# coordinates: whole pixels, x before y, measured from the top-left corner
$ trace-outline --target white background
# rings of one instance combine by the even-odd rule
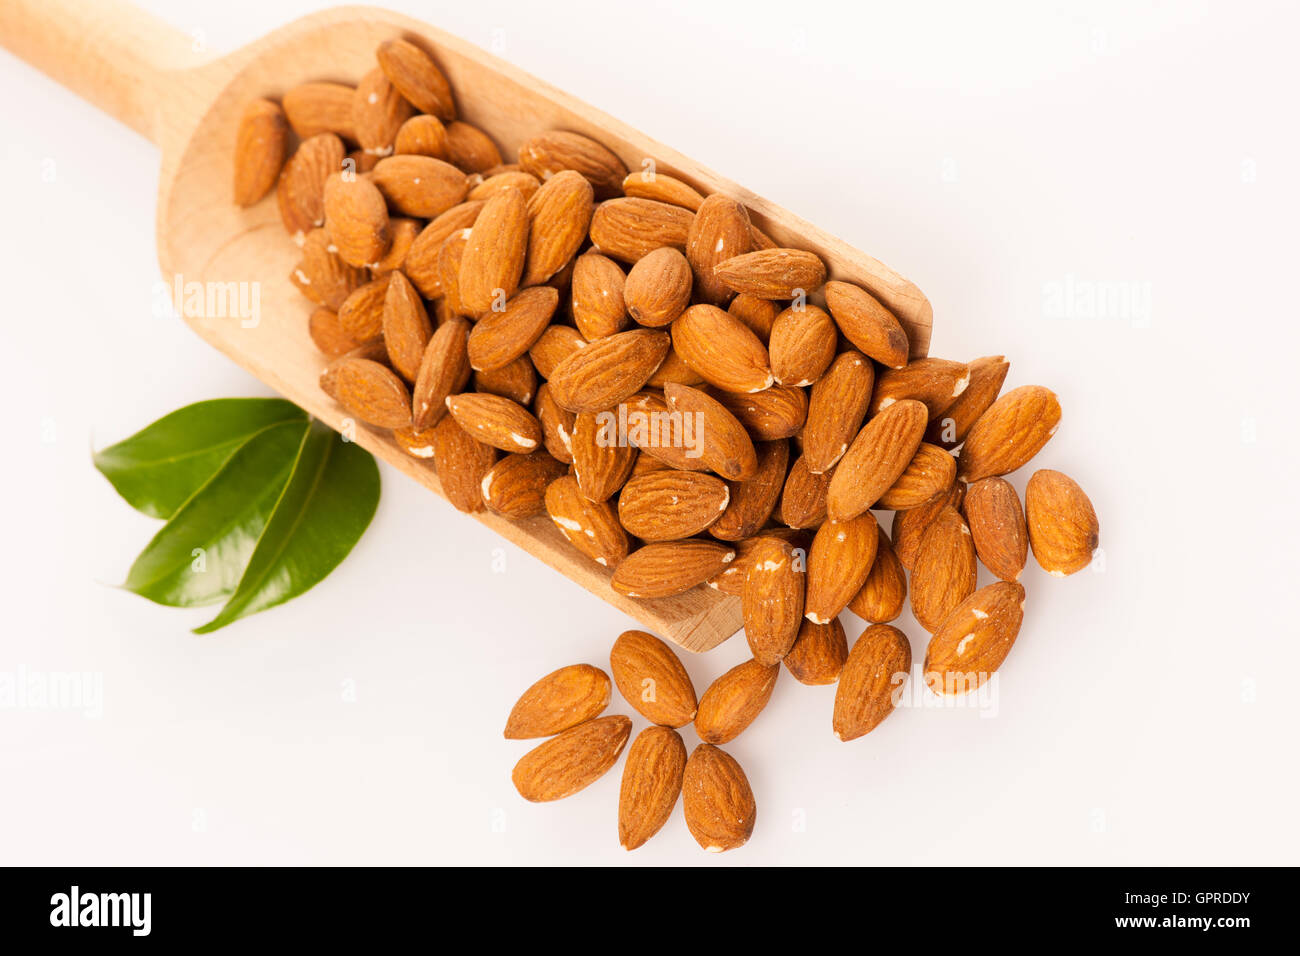
[[[696,848],[677,810],[665,831],[633,855],[617,847],[618,771],[561,804],[529,806],[512,790],[509,769],[528,746],[499,735],[515,696],[540,675],[577,660],[605,666],[611,641],[632,622],[389,469],[378,516],[352,557],[316,592],[209,637],[188,633],[212,612],[163,609],[114,587],[157,525],[133,512],[92,468],[89,453],[191,400],[267,392],[176,321],[153,318],[155,148],[2,53],[4,175],[1,249],[4,333],[0,671],[85,671],[103,674],[103,715],[0,708],[0,862],[59,864],[297,862],[700,864],[1297,863],[1296,577],[1297,243],[1296,14],[1281,3],[701,3],[396,3],[392,4],[501,54],[878,256],[916,281],[935,304],[933,354],[963,359],[1001,351],[1012,361],[1008,386],[1040,382],[1060,393],[1065,421],[1038,463],[1069,472],[1088,490],[1101,518],[1104,566],[1058,582],[1030,565],[1026,624],[999,681],[996,714],[908,707],[864,739],[841,745],[829,732],[833,687],[805,688],[783,673],[767,711],[728,748],[746,768],[759,805],[757,832],[743,850],[713,858]],[[231,49],[315,6],[282,0],[144,3],[216,51]],[[1151,296],[1147,315],[1053,318],[1049,290],[1066,283],[1118,283]],[[698,689],[748,655],[740,638],[687,663]],[[904,616],[918,660],[926,636]],[[495,548],[505,548],[506,573],[492,571]]]

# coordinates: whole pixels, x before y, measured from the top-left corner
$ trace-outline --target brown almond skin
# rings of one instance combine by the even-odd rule
[[[890,536],[896,553],[903,567],[910,571],[914,568],[916,554],[925,531],[946,505],[961,511],[966,485],[958,480],[946,495],[918,507],[896,512],[893,519]]]
[[[524,692],[511,710],[504,732],[505,739],[528,739],[552,736],[598,716],[608,707],[611,686],[609,676],[598,668],[583,663],[561,668],[540,679]]]
[[[443,295],[440,259],[442,248],[450,236],[472,227],[485,202],[464,202],[448,210],[428,224],[416,237],[407,253],[402,266],[403,271],[424,297],[434,299]]]
[[[325,227],[337,251],[339,258],[350,265],[361,267],[378,261],[384,256],[391,242],[387,208],[383,197],[372,182],[357,175],[347,180],[339,173],[326,179],[324,195]]]
[[[841,672],[833,710],[833,728],[836,738],[842,741],[854,740],[870,731],[894,711],[896,690],[905,682],[911,667],[911,648],[906,636],[896,628],[885,624],[876,624],[867,628],[856,641]]]
[[[572,444],[576,426],[576,415],[558,405],[551,396],[548,384],[543,383],[538,389],[534,404],[534,412],[543,430],[543,440],[547,451],[557,460],[566,465],[573,463]]]
[[[377,277],[402,268],[410,248],[420,231],[420,223],[413,219],[390,217],[389,224],[392,238],[390,246],[383,258],[371,266],[372,273]]]
[[[473,391],[500,396],[527,407],[533,403],[538,387],[538,377],[530,359],[525,355],[497,369],[474,372],[471,379]]]
[[[246,106],[241,116],[236,136],[233,191],[235,204],[244,207],[251,206],[269,193],[275,186],[287,155],[288,139],[288,123],[279,105],[269,100],[260,98],[252,101]]]
[[[719,478],[703,473],[666,470],[631,478],[623,487],[618,503],[619,520],[629,533],[648,542],[677,540],[690,537],[703,531],[720,517],[728,502],[729,494],[726,483]]]
[[[350,351],[332,361],[323,369],[319,379],[319,386],[324,393],[336,401],[339,401],[337,383],[339,369],[351,359],[364,359],[385,365],[387,361],[387,353],[381,338],[375,338],[359,345]]]
[[[471,124],[458,120],[454,120],[446,124],[448,159],[452,164],[470,174],[481,174],[501,165],[502,159],[499,149],[488,134]]]
[[[996,400],[977,420],[967,436],[958,461],[958,474],[964,481],[973,482],[985,477],[1003,475],[1015,471],[1034,457],[1053,435],[1059,426],[1061,409],[1056,395],[1044,387],[1030,385],[1013,389]]]
[[[459,294],[464,305],[472,314],[487,313],[500,297],[507,301],[518,289],[527,250],[529,223],[526,200],[518,189],[507,188],[487,201],[474,224],[459,269]]]
[[[742,768],[730,755],[713,745],[705,743],[697,746],[688,759],[683,780],[683,808],[688,830],[700,846],[709,852],[722,852],[740,847],[749,839],[755,825],[756,807],[752,791]]]
[[[670,349],[663,362],[647,382],[647,387],[662,389],[671,383],[696,386],[704,384],[703,378],[681,359],[674,349]]]
[[[303,241],[302,257],[290,276],[291,282],[313,303],[341,312],[344,304],[355,291],[367,284],[367,270],[348,265],[330,250],[330,241],[323,228],[315,228],[307,233]]]
[[[337,313],[327,308],[317,308],[309,318],[309,334],[317,348],[326,355],[333,358],[343,355],[360,345],[345,331],[339,322]]]
[[[719,391],[713,397],[735,416],[756,441],[773,441],[795,436],[804,428],[809,410],[807,393],[799,388],[775,385],[759,392],[744,394]]]
[[[756,534],[768,521],[777,505],[788,470],[789,444],[784,438],[776,441],[761,442],[756,445],[757,469],[752,477],[744,481],[732,480],[728,482],[730,500],[721,517],[708,528],[709,534],[721,540],[738,541]]]
[[[802,250],[777,248],[760,250],[726,259],[714,266],[714,275],[725,286],[738,293],[745,293],[772,300],[792,299],[801,294],[812,294],[823,285],[826,275],[826,267],[820,258],[813,253]]]
[[[398,130],[394,141],[393,150],[395,155],[422,155],[446,161],[449,157],[447,131],[443,122],[433,115],[419,114],[406,120]]]
[[[380,67],[402,96],[422,112],[431,114],[444,122],[454,119],[456,112],[452,91],[449,83],[430,55],[410,41],[402,39],[393,39],[380,44],[375,54]]]
[[[455,317],[438,327],[430,338],[417,373],[413,394],[414,426],[419,429],[429,428],[437,424],[446,412],[446,400],[449,395],[459,392],[469,380],[470,368],[467,353],[467,339],[471,325],[463,318]]]
[[[618,333],[626,328],[628,320],[625,304],[626,277],[621,267],[611,259],[596,252],[586,252],[575,260],[571,285],[573,318],[578,330],[586,340],[593,341]]]
[[[527,208],[530,221],[527,260],[523,284],[529,286],[545,282],[561,270],[575,255],[586,237],[594,209],[593,187],[578,172],[567,170],[555,175],[543,184],[528,200]]]
[[[724,744],[735,738],[752,723],[769,701],[780,672],[780,666],[759,664],[755,659],[737,665],[716,679],[701,696],[694,724],[701,741],[712,744]]]
[[[508,186],[517,187],[530,202],[542,184],[531,174],[517,170],[502,172],[489,176],[476,186],[472,186],[467,195],[470,200],[486,200]],[[585,234],[585,225],[582,230]],[[525,285],[530,284],[525,280]]]
[[[508,454],[495,463],[481,481],[481,492],[484,504],[489,511],[508,518],[521,519],[545,514],[545,491],[551,482],[565,474],[564,465],[542,451],[529,454]]]
[[[909,398],[925,403],[930,419],[938,417],[952,405],[968,386],[970,374],[967,364],[943,359],[927,357],[915,360],[900,369],[887,369],[877,377],[871,405],[872,410],[877,412],[897,401]]]
[[[899,478],[913,458],[922,438],[928,419],[925,405],[915,400],[904,400],[891,405],[868,420],[836,467],[827,492],[827,514],[831,519],[842,520],[857,516],[870,508]]]
[[[867,578],[859,592],[849,604],[849,610],[870,623],[887,623],[894,620],[901,614],[907,595],[907,582],[905,570],[884,530],[878,528],[878,543],[875,558]]]
[[[848,655],[848,647],[844,627],[837,618],[822,625],[805,619],[794,644],[782,661],[796,680],[807,685],[822,685],[836,683]]]
[[[978,358],[969,363],[969,382],[966,388],[948,408],[932,420],[927,430],[926,441],[941,446],[950,451],[962,444],[975,422],[996,400],[1007,375],[1009,364],[1001,355]]]
[[[989,477],[973,483],[967,490],[963,506],[963,513],[967,520],[979,559],[990,571],[1003,580],[1014,581],[1019,579],[1027,560],[1029,541],[1025,515],[1014,487],[1003,478]]]
[[[577,350],[553,369],[549,379],[553,396],[560,405],[574,412],[597,412],[607,410],[633,395],[643,386],[666,356],[670,343],[667,333],[646,329],[634,329],[603,338]]]
[[[566,539],[580,552],[601,566],[613,570],[626,558],[629,550],[629,541],[613,507],[607,502],[593,502],[582,495],[576,480],[572,475],[565,475],[553,482],[547,489],[545,499],[547,512]]]
[[[593,244],[600,253],[625,263],[633,264],[660,247],[670,246],[681,250],[685,248],[690,227],[694,220],[694,214],[687,209],[650,200],[625,197],[599,203],[593,215],[589,235]]]
[[[597,780],[615,764],[630,735],[631,720],[623,715],[612,715],[591,720],[570,729],[534,748],[517,763],[512,774],[512,779],[520,795],[531,802],[547,802],[571,796]]]
[[[641,731],[631,745],[625,762],[619,799],[618,832],[620,845],[629,852],[643,845],[660,830],[670,817],[680,795],[687,758],[687,752],[681,736],[673,729],[652,726]]]
[[[760,539],[751,556],[742,594],[742,610],[746,637],[754,657],[761,663],[771,665],[779,663],[795,642],[803,616],[806,574],[803,565],[803,557],[785,540],[764,537]]]
[[[696,439],[699,443],[700,458],[709,468],[727,480],[746,481],[756,476],[758,468],[757,453],[752,441],[741,423],[720,403],[699,389],[670,382],[663,391],[670,408],[684,416],[693,416]]]
[[[736,554],[735,549],[715,541],[697,538],[650,543],[629,554],[612,575],[610,585],[617,592],[633,598],[658,598],[682,593],[705,582],[723,570]]]
[[[323,201],[325,184],[329,176],[341,170],[346,148],[336,134],[325,132],[303,140],[296,151],[285,161],[277,187],[277,203],[283,224],[291,236],[305,235],[312,229],[323,225],[325,217]]]
[[[482,481],[497,460],[497,450],[474,439],[449,415],[445,415],[433,428],[433,456],[435,468],[444,494],[457,510],[466,513],[476,513],[483,510]]]
[[[682,207],[695,212],[704,200],[704,196],[684,182],[671,176],[648,169],[630,173],[623,180],[622,191],[625,196],[653,200]]]
[[[507,453],[529,453],[540,447],[542,438],[541,425],[530,412],[518,403],[504,397],[482,393],[462,393],[448,397],[447,403],[450,414],[475,439]]]
[[[700,445],[695,428],[696,420],[679,415],[674,418],[662,393],[643,389],[619,405],[620,415],[625,413],[628,424],[628,440],[644,454],[651,456],[677,470],[706,472],[711,470],[699,453]],[[688,425],[693,429],[686,431]]]
[[[335,388],[337,401],[354,416],[367,424],[385,428],[399,428],[411,425],[411,403],[410,394],[404,382],[387,367],[371,360],[356,358],[345,358],[338,361],[335,371]]]
[[[728,313],[742,322],[755,334],[764,345],[768,344],[771,332],[781,308],[778,303],[746,294],[735,295],[727,307]]]
[[[382,316],[383,335],[392,367],[409,382],[414,382],[418,375],[424,354],[433,331],[422,300],[414,288],[401,272],[394,271],[390,275],[385,295]]]
[[[1099,539],[1099,522],[1091,501],[1075,481],[1059,471],[1044,469],[1034,472],[1026,486],[1026,507],[1029,540],[1036,560],[1045,571],[1054,576],[1060,577],[1075,573],[1090,564]]]
[[[773,384],[774,380],[767,349],[747,326],[729,314],[714,306],[703,304],[689,307],[672,324],[673,346],[684,361],[711,384],[726,391],[740,393],[759,392]]]
[[[392,437],[394,441],[404,453],[411,457],[423,460],[431,460],[434,452],[434,443],[433,429],[418,430],[412,427],[393,430]]]
[[[584,495],[594,501],[605,501],[622,488],[631,475],[638,451],[632,446],[618,443],[613,427],[607,427],[606,420],[594,413],[583,413],[575,418],[570,445],[574,474]]]
[[[975,592],[950,613],[929,643],[924,666],[925,681],[934,693],[942,695],[959,695],[978,688],[1002,665],[1016,640],[1023,618],[1024,588],[1017,582],[998,582]]]
[[[391,276],[383,276],[355,288],[340,305],[338,311],[340,323],[346,332],[358,341],[367,341],[383,334],[383,311]]]
[[[727,259],[753,251],[753,240],[748,212],[742,203],[720,193],[714,193],[703,200],[696,210],[696,215],[688,234],[685,253],[695,277],[695,282],[701,301],[724,308],[736,293],[713,273],[714,267]]]
[[[381,69],[376,68],[367,73],[362,79],[354,91],[351,105],[353,125],[357,141],[364,150],[371,151],[383,150],[392,147],[399,129],[414,111],[411,105],[392,84]]]
[[[789,386],[807,386],[817,382],[835,358],[838,342],[838,330],[829,315],[817,306],[807,304],[800,308],[788,308],[779,313],[771,330],[768,346],[772,370],[777,383]]]
[[[813,385],[808,403],[807,420],[803,435],[803,451],[809,470],[816,474],[824,473],[839,461],[861,428],[869,406],[874,383],[874,367],[866,357],[857,351],[849,350],[837,356],[823,375]]]
[[[814,623],[823,624],[835,619],[861,589],[867,578],[875,558],[879,537],[878,526],[873,515],[868,512],[854,518],[841,521],[828,520],[818,529],[808,553],[805,617]]]
[[[282,98],[282,106],[289,123],[300,140],[306,140],[321,133],[329,132],[348,140],[355,140],[355,132],[352,125],[352,105],[353,87],[338,83],[322,82],[302,83],[288,90]]]
[[[555,370],[563,361],[588,344],[578,330],[568,326],[558,325],[550,325],[529,350],[529,357],[540,376],[546,379],[552,378]]]
[[[922,442],[912,460],[899,478],[881,497],[877,503],[877,507],[892,510],[905,510],[922,505],[946,493],[952,486],[956,476],[956,460],[945,450],[938,446]]]
[[[519,164],[526,171],[545,181],[564,170],[574,170],[589,181],[598,199],[606,199],[620,194],[622,181],[627,175],[627,168],[613,152],[595,140],[574,132],[553,130],[537,135],[519,147]]]
[[[937,630],[951,611],[975,591],[977,580],[976,554],[970,531],[956,509],[945,506],[926,529],[917,552],[912,576],[911,605],[916,620],[931,634]]]
[[[465,201],[468,189],[465,175],[453,165],[437,158],[422,155],[405,154],[389,156],[378,161],[371,174],[373,182],[390,206],[401,215],[429,219],[435,218]]]
[[[834,474],[833,470],[823,474],[815,474],[809,470],[806,456],[800,456],[791,467],[784,486],[780,506],[780,520],[790,528],[803,529],[816,528],[822,524],[827,515],[826,498],[830,482]]]
[[[825,284],[824,291],[829,311],[843,334],[859,351],[889,368],[900,368],[906,365],[909,353],[909,343],[905,332],[895,316],[866,290],[846,282],[830,281]]]
[[[547,327],[559,304],[559,293],[548,285],[522,289],[505,303],[503,310],[485,312],[474,325],[468,340],[468,355],[471,366],[477,371],[490,371],[502,368],[528,352]]]
[[[624,300],[628,314],[640,325],[657,328],[670,325],[690,305],[693,282],[691,267],[684,255],[676,248],[664,247],[648,254],[635,264],[628,274],[624,292]]]
[[[697,697],[689,676],[677,655],[667,643],[644,631],[629,630],[619,636],[610,652],[611,673],[620,693],[629,704],[652,723],[673,728],[679,728],[693,721],[697,711]]]
[[[748,571],[764,539],[774,537],[787,542],[793,546],[806,550],[810,542],[810,536],[804,531],[787,528],[770,527],[752,537],[735,543],[736,557],[721,571],[708,581],[709,586],[725,594],[742,598]]]

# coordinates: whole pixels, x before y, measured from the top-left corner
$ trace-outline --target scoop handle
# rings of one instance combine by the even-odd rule
[[[150,140],[157,143],[160,114],[169,93],[168,73],[197,65],[207,59],[199,40],[123,0],[4,0],[0,5],[0,45]]]

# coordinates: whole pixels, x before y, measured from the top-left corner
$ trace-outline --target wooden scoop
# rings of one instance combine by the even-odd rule
[[[229,55],[214,58],[197,51],[193,38],[120,0],[4,0],[0,8],[0,44],[156,143],[162,152],[156,241],[162,273],[168,283],[260,283],[260,322],[250,329],[237,317],[184,316],[195,332],[272,388],[337,430],[346,413],[318,389],[318,378],[325,361],[307,335],[308,304],[288,281],[299,252],[281,225],[273,194],[251,209],[238,209],[232,202],[233,148],[237,120],[246,101],[259,96],[276,97],[305,80],[356,82],[375,65],[375,50],[382,41],[399,36],[419,38],[433,53],[452,84],[462,118],[490,133],[508,158],[530,137],[548,129],[568,129],[589,135],[615,151],[634,172],[652,158],[657,170],[683,179],[705,194],[720,190],[747,204],[757,225],[780,244],[817,251],[834,277],[861,284],[892,309],[909,333],[914,356],[927,354],[932,308],[917,288],[885,265],[633,129],[462,40],[404,16],[372,8],[341,8],[306,16]],[[657,633],[695,652],[709,649],[735,633],[741,625],[739,601],[703,586],[673,598],[640,600],[624,597],[609,587],[610,574],[575,551],[546,517],[516,523],[484,512],[476,518]],[[442,495],[432,465],[409,457],[385,434],[359,429],[355,439],[370,452]]]

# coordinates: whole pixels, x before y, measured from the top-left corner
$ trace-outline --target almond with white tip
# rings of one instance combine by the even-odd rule
[[[795,643],[783,659],[783,663],[795,679],[806,685],[826,685],[837,681],[848,655],[848,644],[843,626],[837,618],[823,624],[818,624],[806,619],[801,625]]]
[[[683,778],[683,809],[688,830],[700,846],[709,852],[722,852],[738,848],[747,842],[753,831],[756,817],[756,807],[752,791],[743,770],[733,757],[714,745],[703,743],[696,747],[688,759]]]
[[[629,597],[653,599],[679,594],[704,583],[724,569],[735,558],[736,550],[720,542],[697,538],[649,543],[630,553],[614,572],[610,583],[614,590]]]
[[[919,401],[905,399],[889,406],[871,418],[861,430],[837,465],[827,491],[827,514],[831,519],[842,520],[857,516],[872,507],[903,473],[912,460],[921,441],[928,419],[925,406]]]
[[[804,614],[805,582],[805,556],[786,541],[775,537],[761,537],[750,555],[742,596],[742,611],[746,636],[754,659],[769,665],[779,663],[795,642]]]
[[[677,540],[690,537],[704,531],[721,516],[729,500],[729,491],[726,483],[716,476],[703,473],[666,470],[638,476],[626,482],[619,496],[618,511],[620,522],[629,533],[648,542]]]
[[[572,475],[565,475],[550,484],[546,491],[545,502],[547,511],[553,522],[565,537],[577,550],[596,563],[608,569],[614,569],[626,558],[629,550],[629,541],[614,509],[608,502],[594,502],[584,496]]]
[[[709,383],[726,391],[740,393],[758,392],[771,386],[774,380],[767,349],[749,328],[728,313],[712,305],[700,304],[689,308],[672,323],[673,346],[684,361],[693,368]]]
[[[817,530],[808,553],[805,617],[814,623],[825,624],[836,618],[861,589],[867,578],[875,558],[879,535],[877,522],[871,512],[841,521],[828,520]]]
[[[1003,664],[1017,638],[1023,618],[1025,590],[1019,583],[1000,581],[977,591],[955,608],[946,618],[930,640],[924,666],[925,681],[934,693],[941,695],[960,695],[978,688]]]
[[[901,368],[885,370],[877,377],[871,405],[872,412],[878,412],[898,401],[909,399],[920,401],[926,406],[930,419],[937,418],[952,405],[968,386],[971,372],[966,364],[938,358],[924,358],[913,361]]]
[[[985,477],[1005,475],[1020,468],[1035,456],[1057,431],[1061,417],[1061,408],[1056,395],[1045,387],[1029,385],[1016,388],[999,397],[979,418],[972,427],[962,447],[958,462],[958,474],[964,481],[973,482]]]
[[[545,513],[545,492],[550,483],[567,473],[564,465],[542,451],[529,454],[508,454],[495,463],[483,477],[480,486],[483,503],[487,509],[495,514],[514,519],[530,518]]]

